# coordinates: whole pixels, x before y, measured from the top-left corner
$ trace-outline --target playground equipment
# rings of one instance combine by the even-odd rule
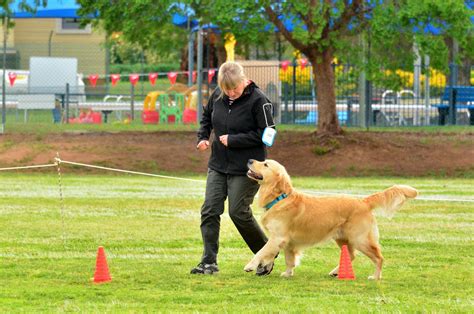
[[[166,123],[170,122],[181,123],[183,122],[183,113],[185,105],[185,99],[183,94],[177,93],[172,94],[175,102],[170,102],[170,98],[168,94],[162,94],[158,96],[158,100],[160,105],[159,114],[159,119],[160,123]]]
[[[157,99],[161,94],[162,96],[164,92],[159,91],[155,91],[147,94],[147,95],[144,102],[142,116],[142,120],[144,124],[154,124],[158,123],[159,119],[159,114],[156,110],[156,103]]]
[[[197,120],[197,92],[193,95],[194,92],[187,94],[172,92],[155,91],[148,93],[144,102],[142,116],[142,120],[144,124],[169,123],[169,122],[180,123],[195,123]]]
[[[147,94],[146,98],[145,98],[143,110],[146,111],[156,111],[156,103],[158,96],[164,93],[165,92],[159,91],[155,91]]]
[[[159,120],[159,113],[156,111],[143,111],[141,116],[144,124],[157,124]]]
[[[183,123],[187,124],[190,123],[196,123],[197,121],[197,113],[198,99],[198,95],[197,91],[193,91],[189,93],[188,92],[185,103],[185,108],[183,114]]]
[[[89,109],[90,110],[81,110],[81,111],[78,117],[73,117],[68,120],[70,124],[78,123],[79,124],[101,124],[102,122],[101,112],[94,112],[94,111]]]
[[[230,33],[227,33],[225,36],[225,42],[224,46],[226,51],[227,57],[226,61],[235,61],[235,57],[234,50],[236,42],[234,35]]]

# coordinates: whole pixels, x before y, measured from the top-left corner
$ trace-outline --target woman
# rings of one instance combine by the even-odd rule
[[[234,62],[227,62],[221,65],[218,75],[218,88],[211,96],[208,104],[204,109],[198,134],[197,150],[203,151],[209,148],[209,140],[212,129],[215,137],[212,143],[212,150],[208,165],[208,170],[205,199],[201,209],[201,230],[204,246],[204,252],[200,263],[191,270],[191,274],[212,274],[218,272],[217,259],[219,244],[220,216],[224,211],[224,201],[228,198],[229,215],[243,238],[253,253],[257,253],[265,244],[267,239],[253,216],[250,206],[258,189],[258,183],[245,176],[248,170],[247,163],[250,158],[262,161],[266,158],[266,149],[262,141],[262,137],[265,127],[273,125],[271,110],[270,102],[256,84],[246,78],[242,66]],[[273,264],[266,267],[261,267],[257,270],[256,275],[267,275],[273,270]]]

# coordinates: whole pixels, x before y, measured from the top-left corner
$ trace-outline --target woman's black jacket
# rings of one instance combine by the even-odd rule
[[[268,99],[258,87],[255,83],[251,82],[244,90],[241,96],[230,104],[228,95],[220,96],[221,92],[219,88],[215,90],[203,112],[198,133],[198,143],[202,140],[209,140],[212,129],[216,138],[212,141],[212,150],[208,165],[209,168],[224,174],[241,175],[245,175],[247,171],[247,163],[249,159],[254,159],[262,161],[266,158],[266,147],[262,140],[262,135],[266,126],[274,126],[272,115],[271,105],[263,106],[270,103]],[[219,136],[228,134],[228,147],[224,146],[219,140]]]

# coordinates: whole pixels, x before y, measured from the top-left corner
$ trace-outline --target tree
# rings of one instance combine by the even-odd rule
[[[402,62],[413,64],[413,44],[417,44],[421,53],[431,55],[433,64],[447,64],[447,49],[442,38],[448,36],[457,39],[461,47],[467,47],[472,39],[472,23],[470,19],[472,11],[469,5],[457,0],[386,0],[354,0],[264,1],[244,0],[236,1],[217,0],[211,1],[213,10],[208,10],[208,17],[218,24],[224,25],[237,36],[243,33],[247,36],[269,27],[268,22],[275,26],[284,37],[293,47],[306,55],[312,65],[318,104],[318,134],[340,134],[342,131],[337,119],[335,91],[335,79],[332,65],[334,57],[352,54],[352,59],[356,59],[361,65],[361,47],[355,44],[354,38],[362,34],[369,35],[373,52],[370,62],[363,65],[370,72],[379,71],[382,66],[388,69],[397,67]],[[435,36],[425,31],[425,26],[434,26],[441,35]],[[293,30],[289,29],[285,20],[292,22]],[[471,55],[473,50],[466,49]]]
[[[138,44],[143,48],[161,54],[170,54],[177,51],[182,52],[183,56],[187,58],[187,49],[189,30],[172,25],[172,14],[178,13],[192,21],[200,20],[201,24],[213,23],[223,29],[226,28],[212,20],[212,1],[205,0],[201,1],[176,1],[162,0],[158,1],[152,0],[133,1],[121,0],[79,0],[78,2],[81,6],[79,13],[84,17],[83,24],[91,22],[98,24],[105,29],[108,34],[119,32],[123,35],[123,39],[129,42]],[[212,43],[212,48],[219,62],[223,63],[226,59],[224,45],[224,40],[220,31],[214,32],[210,31],[208,38]],[[262,43],[267,35],[261,33],[251,32],[252,38],[243,33],[239,37],[239,44],[254,43],[257,39]],[[97,19],[88,18],[92,13]],[[182,62],[183,67],[187,62]]]
[[[172,13],[176,12],[175,1],[163,0],[157,1],[149,0],[139,1],[117,0],[77,0],[81,7],[78,12],[83,17],[82,24],[92,23],[98,25],[104,29],[109,37],[115,33],[120,33],[121,40],[138,45],[142,48],[164,56],[173,56],[180,52],[183,46],[187,41],[187,34],[185,30],[172,25]],[[98,18],[91,18],[91,16]]]
[[[5,0],[0,2],[0,6],[1,10],[0,15],[2,20],[3,36],[3,57],[2,61],[3,65],[2,77],[2,125],[0,133],[4,134],[6,119],[6,92],[5,88],[6,84],[5,80],[6,60],[6,48],[9,31],[14,25],[12,21],[13,10],[17,10],[29,12],[34,12],[38,6],[42,5],[46,7],[47,1],[45,0],[36,0],[32,1],[22,0],[17,3],[17,7],[14,7],[13,0]]]
[[[340,134],[342,130],[337,119],[336,108],[335,79],[332,64],[335,57],[344,57],[357,61],[370,75],[379,71],[382,67],[386,69],[396,68],[402,64],[413,64],[414,54],[412,47],[415,43],[422,55],[430,55],[433,65],[440,67],[447,64],[448,49],[444,41],[446,37],[455,38],[466,54],[473,54],[472,45],[472,1],[446,0],[291,0],[284,1],[256,0],[182,0],[180,7],[170,0],[158,1],[148,0],[136,1],[114,0],[78,0],[84,9],[82,13],[93,13],[97,10],[107,30],[121,30],[130,40],[139,41],[145,44],[151,44],[151,34],[157,33],[161,26],[170,21],[172,12],[193,12],[193,17],[202,23],[211,22],[217,25],[222,32],[232,32],[236,37],[238,42],[245,44],[266,36],[275,28],[293,47],[301,52],[308,58],[312,65],[318,104],[318,134]],[[364,51],[356,38],[370,40],[371,57],[369,62],[362,62]],[[424,29],[428,26],[434,26],[439,34],[435,35]],[[288,25],[289,20],[293,26],[291,30]]]

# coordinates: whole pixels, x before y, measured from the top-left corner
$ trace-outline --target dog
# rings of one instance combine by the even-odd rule
[[[258,200],[258,205],[266,210],[261,219],[262,224],[269,234],[269,240],[265,245],[243,269],[247,272],[253,271],[259,266],[271,271],[275,258],[282,249],[285,253],[286,269],[280,276],[291,277],[304,249],[322,242],[332,239],[341,247],[346,244],[352,261],[355,257],[355,250],[360,251],[372,260],[375,265],[375,272],[369,279],[381,280],[383,259],[379,242],[379,234],[373,210],[379,208],[391,216],[400,208],[407,199],[415,198],[418,194],[417,190],[407,185],[396,185],[362,199],[341,196],[321,197],[311,196],[297,191],[293,188],[290,177],[284,167],[276,161],[268,159],[262,162],[250,159],[248,163],[248,169],[247,176],[259,183]],[[338,266],[329,273],[330,276],[338,276]]]

